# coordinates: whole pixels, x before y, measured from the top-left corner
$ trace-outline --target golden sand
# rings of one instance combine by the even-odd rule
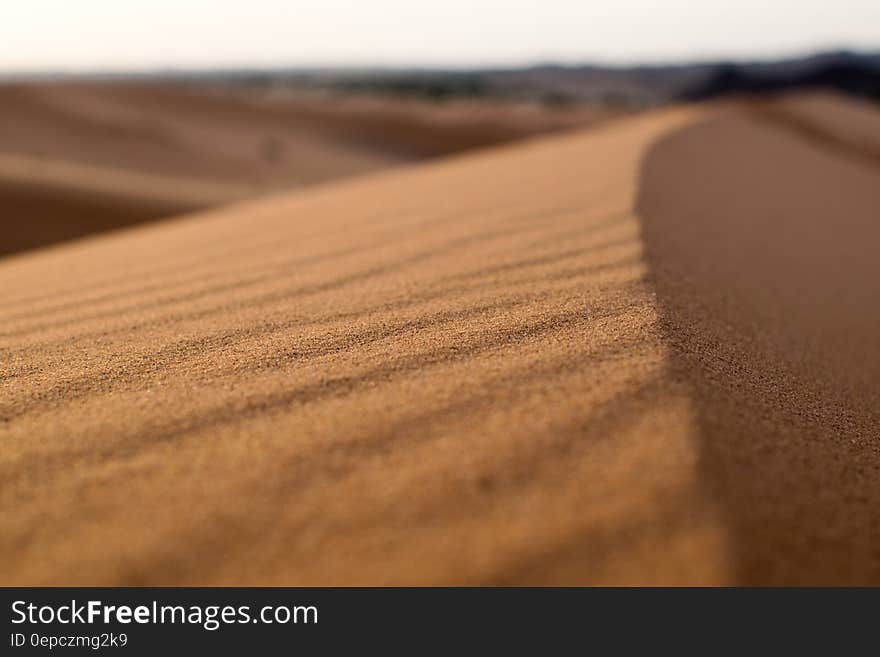
[[[667,110],[595,129],[378,174],[8,258],[0,264],[0,581],[4,584],[247,584],[251,585],[880,583],[880,258],[880,170],[743,105]]]

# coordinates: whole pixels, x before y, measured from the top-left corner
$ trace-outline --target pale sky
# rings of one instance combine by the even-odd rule
[[[549,62],[572,63],[596,61],[604,63],[661,62],[723,57],[736,58],[789,55],[830,48],[880,49],[880,0],[536,0],[49,0],[0,0],[0,71],[149,70],[159,68],[202,68],[268,66],[491,66]]]

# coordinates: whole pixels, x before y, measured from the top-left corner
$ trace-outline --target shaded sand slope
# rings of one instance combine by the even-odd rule
[[[284,97],[273,100],[253,94],[209,91],[190,86],[139,82],[45,82],[0,85],[0,203],[5,210],[0,255],[119,227],[280,190],[286,190],[403,163],[595,121],[609,113],[599,110],[531,109],[496,103],[451,103],[447,105],[359,98],[328,99]]]
[[[880,582],[880,256],[880,168],[863,166],[861,157],[839,157],[839,144],[797,142],[787,133],[738,115],[725,115],[667,137],[653,148],[645,161],[640,204],[649,266],[655,271],[663,328],[672,346],[673,369],[689,379],[701,437],[700,473],[725,514],[737,582]]]
[[[875,233],[879,174],[738,109],[671,110],[572,135],[369,177],[10,259],[0,269],[0,582],[10,583],[207,584],[425,584],[722,583],[764,581],[880,581],[877,404],[876,271],[867,251]]]

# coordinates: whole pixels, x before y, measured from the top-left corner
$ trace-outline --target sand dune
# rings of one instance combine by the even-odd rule
[[[294,96],[266,97],[180,85],[140,83],[49,82],[0,85],[0,202],[16,220],[7,222],[0,244],[1,255],[127,225],[405,163],[600,120],[609,113],[598,110],[555,110],[486,103],[451,103],[444,105],[353,97],[335,100]]]
[[[796,94],[762,106],[765,115],[775,119],[802,133],[807,139],[822,142],[824,146],[838,149],[839,154],[850,157],[861,157],[876,164],[880,162],[880,116],[874,104],[849,98],[844,104],[836,95],[828,93]]]
[[[577,584],[880,583],[880,261],[874,253],[879,236],[880,168],[767,118],[750,103],[665,110],[596,129],[377,174],[18,256],[0,263],[0,582],[7,584]]]

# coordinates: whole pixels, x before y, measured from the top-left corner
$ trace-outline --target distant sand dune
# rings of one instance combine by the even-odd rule
[[[354,97],[335,100],[294,96],[262,98],[240,93],[201,90],[181,84],[56,82],[0,85],[0,201],[10,218],[0,239],[0,255],[272,192],[296,188],[439,155],[443,155],[563,128],[591,123],[611,115],[607,110],[527,108],[499,103],[450,103],[441,105]]]
[[[838,150],[844,156],[863,158],[874,164],[880,165],[880,116],[874,103],[849,99],[842,104],[838,97],[828,92],[794,95],[761,105],[762,114],[801,132],[807,139]]]
[[[880,170],[756,114],[750,105],[727,105],[662,111],[594,129],[387,172],[90,239],[0,262],[0,582],[7,584],[678,584],[880,582],[880,361],[877,240]]]

